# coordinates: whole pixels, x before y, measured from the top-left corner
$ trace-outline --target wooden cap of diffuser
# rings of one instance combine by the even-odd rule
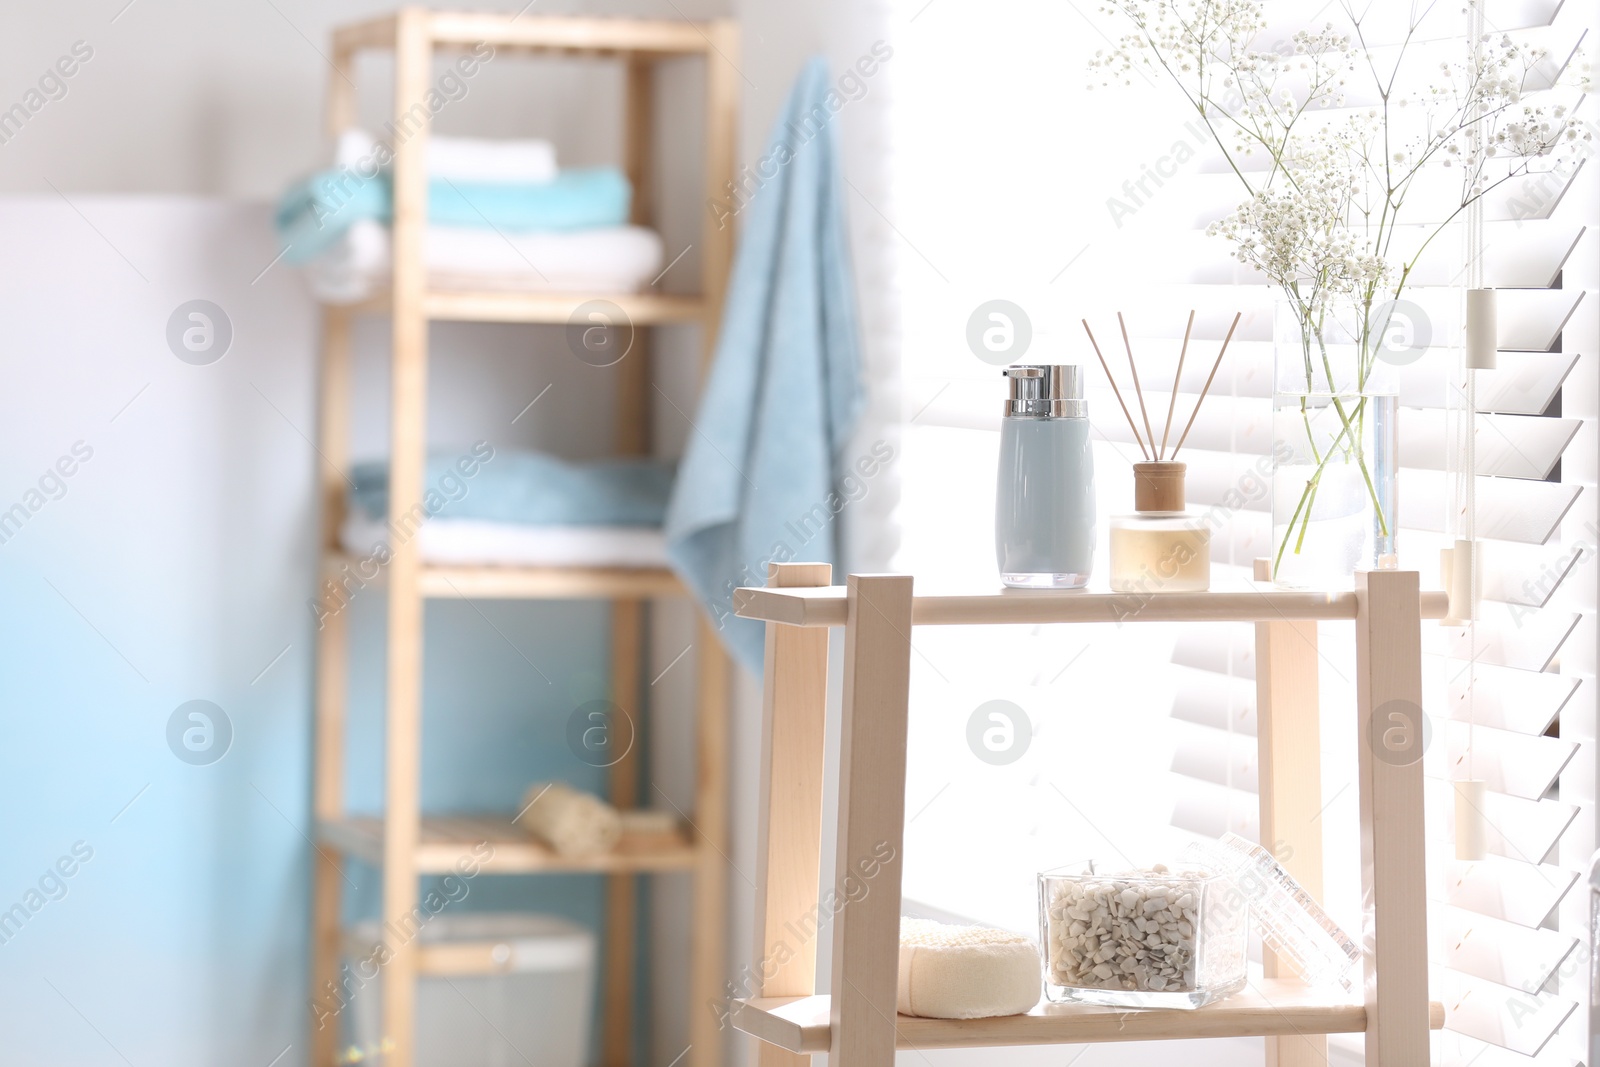
[[[1154,461],[1134,463],[1135,510],[1139,512],[1181,512],[1185,510],[1185,482],[1186,464],[1174,461]]]

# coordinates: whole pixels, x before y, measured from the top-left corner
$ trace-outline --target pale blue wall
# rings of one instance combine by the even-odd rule
[[[17,902],[80,839],[94,854],[0,951],[0,1064],[72,1067],[128,1062],[140,1067],[251,1065],[304,1063],[312,616],[314,453],[302,435],[313,433],[313,309],[282,264],[251,284],[275,253],[264,208],[188,199],[49,198],[0,201],[0,511],[11,506],[79,439],[94,455],[0,550],[0,909]],[[428,610],[426,801],[437,808],[513,807],[529,781],[554,775],[600,784],[566,749],[561,729],[575,704],[605,694],[605,610],[597,605],[484,603],[481,611],[551,678],[548,685],[469,605],[441,602]],[[530,358],[549,336],[464,326],[435,332],[435,439],[540,443],[582,453],[602,446],[607,427],[580,403],[590,370],[569,357]],[[352,802],[376,807],[381,599],[371,594],[355,604]],[[597,879],[478,879],[464,907],[541,907],[594,926],[600,910]],[[166,347],[163,328],[173,307],[200,296],[223,306],[235,326],[231,351],[210,367],[183,364]],[[167,749],[165,723],[176,705],[200,697],[224,707],[236,731],[230,752],[213,766],[187,766]],[[382,438],[384,386],[371,354],[363,363],[356,437],[367,452]],[[548,382],[565,401],[511,427],[510,417]],[[375,905],[377,876],[356,868],[354,901]]]

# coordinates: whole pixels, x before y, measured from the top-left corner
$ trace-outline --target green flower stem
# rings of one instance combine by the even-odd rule
[[[1329,445],[1327,450],[1318,460],[1286,529],[1275,558],[1272,573],[1275,580],[1290,539],[1295,539],[1294,555],[1300,554],[1311,521],[1315,497],[1322,476],[1330,460],[1340,451],[1341,441],[1357,432],[1349,418],[1342,415],[1342,428]],[[1358,437],[1353,437],[1352,444],[1358,465],[1379,517],[1382,534],[1388,537],[1388,529],[1374,485],[1361,454]],[[1363,395],[1356,405],[1357,425],[1364,425],[1365,406],[1368,398]],[[1300,529],[1297,537],[1294,524],[1300,519]],[[1343,449],[1346,456],[1350,455],[1351,445]],[[1307,422],[1308,436],[1311,431]]]
[[[1288,524],[1288,531],[1292,531],[1296,520],[1300,517],[1302,511],[1306,506],[1309,498],[1314,498],[1316,485],[1316,475],[1308,480],[1295,510]],[[1279,548],[1274,560],[1272,574],[1275,579],[1289,540],[1287,531],[1285,537]]]
[[[1318,450],[1310,420],[1310,413],[1308,409],[1305,396],[1300,396],[1300,410],[1302,421],[1306,434],[1308,446],[1315,461],[1320,466],[1322,462],[1322,457]]]
[[[1341,435],[1348,432],[1351,440],[1346,455],[1353,453],[1374,506],[1382,536],[1388,538],[1389,530],[1382,505],[1365,461],[1362,445],[1367,397],[1363,394],[1357,406],[1360,428],[1353,429],[1339,396],[1322,332],[1318,330],[1317,339],[1322,363],[1328,379],[1331,401],[1344,426]],[[1363,308],[1362,324],[1357,359],[1358,391],[1365,388],[1370,344],[1370,310]]]
[[[1352,412],[1341,397],[1324,336],[1325,324],[1301,295],[1296,285],[1287,289],[1295,302],[1297,319],[1300,325],[1307,394],[1300,398],[1300,411],[1315,469],[1307,482],[1275,557],[1273,571],[1274,579],[1291,539],[1295,541],[1294,554],[1300,554],[1309,527],[1322,474],[1335,454],[1342,453],[1346,461],[1355,460],[1378,520],[1382,538],[1390,536],[1387,517],[1365,458],[1362,444],[1365,430],[1367,396],[1362,392],[1370,373],[1372,355],[1370,314],[1364,315],[1359,334],[1357,365],[1357,391],[1360,397]],[[1340,421],[1341,428],[1324,453],[1318,453],[1306,398],[1311,393],[1315,375],[1312,347],[1313,338],[1317,348],[1317,360],[1328,383],[1330,403]],[[1295,526],[1297,519],[1301,527],[1296,535]]]

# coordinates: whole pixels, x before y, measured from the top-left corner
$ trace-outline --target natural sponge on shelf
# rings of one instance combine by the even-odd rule
[[[1041,984],[1040,956],[1032,940],[1007,931],[979,926],[962,926],[902,917],[900,930],[897,1010],[902,1014],[933,1018],[970,1019],[1017,1014],[1030,1010],[1039,1000]]]
[[[622,834],[622,818],[616,809],[598,797],[557,782],[533,784],[524,797],[525,808],[518,819],[526,831],[558,853],[565,855],[587,855],[606,852],[615,847]]]

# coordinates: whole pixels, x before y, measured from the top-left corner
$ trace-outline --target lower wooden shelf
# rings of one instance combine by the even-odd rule
[[[625,834],[614,851],[586,856],[562,856],[534,840],[511,822],[511,813],[422,817],[415,862],[419,875],[456,872],[460,863],[476,863],[482,872],[501,874],[553,872],[625,873],[681,870],[691,868],[698,858],[695,845],[681,832],[658,834]],[[384,821],[378,817],[354,816],[318,822],[318,838],[332,848],[376,866],[381,865]]]
[[[580,599],[589,598],[634,599],[686,596],[687,589],[670,569],[655,567],[521,566],[424,564],[419,575],[419,591],[428,598],[464,597],[478,599]],[[343,550],[326,553],[323,560],[324,576],[338,583],[345,573],[365,574],[371,571],[371,563]],[[369,581],[378,585],[385,584],[385,574],[381,572]]]
[[[438,976],[464,976],[513,973],[517,968],[517,953],[504,941],[487,940],[465,941],[451,941],[444,943],[429,943],[421,940],[416,946],[416,966],[419,974]],[[341,938],[341,953],[347,960],[360,961],[377,959],[381,962],[381,941],[367,940],[352,931],[346,931]]]
[[[1289,1036],[1366,1031],[1366,1009],[1356,996],[1341,997],[1288,980],[1257,980],[1249,988],[1223,1001],[1194,1010],[1128,1010],[1098,1006],[1043,1003],[1024,1015],[972,1020],[946,1020],[896,1016],[897,1048],[917,1050],[1204,1038]],[[831,1039],[829,995],[762,999],[736,1001],[731,1021],[736,1028],[771,1044],[799,1053],[828,1052]],[[1433,1030],[1443,1027],[1444,1008],[1430,1002],[1429,1025]]]
[[[426,565],[422,570],[420,584],[422,594],[427,597],[514,598],[543,599],[613,598],[622,599],[685,595],[686,589],[672,571],[662,568],[460,566]]]

